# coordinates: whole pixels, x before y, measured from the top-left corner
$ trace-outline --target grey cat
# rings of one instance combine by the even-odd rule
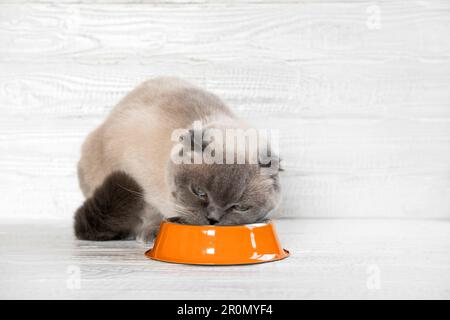
[[[160,221],[166,219],[182,223],[204,225],[228,225],[254,223],[264,220],[280,203],[279,162],[277,157],[272,156],[270,164],[252,163],[247,161],[243,164],[205,164],[175,163],[171,157],[176,142],[171,137],[175,129],[186,128],[195,143],[193,121],[200,121],[204,127],[225,130],[229,128],[249,128],[247,124],[235,116],[231,110],[216,96],[179,79],[173,78],[157,78],[143,83],[122,99],[102,124],[88,136],[82,147],[82,154],[78,166],[80,187],[86,199],[75,215],[75,234],[78,239],[93,240],[113,240],[133,237],[140,241],[149,241],[156,235]],[[194,144],[189,144],[190,152],[195,152]]]

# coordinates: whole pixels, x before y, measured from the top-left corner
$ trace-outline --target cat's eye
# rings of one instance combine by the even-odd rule
[[[237,211],[239,211],[243,212],[247,211],[251,208],[250,206],[238,204],[239,205],[235,205],[231,208]]]
[[[194,186],[192,186],[191,189],[194,194],[199,198],[203,200],[205,200],[207,199],[207,195],[205,191],[204,192],[201,188]]]

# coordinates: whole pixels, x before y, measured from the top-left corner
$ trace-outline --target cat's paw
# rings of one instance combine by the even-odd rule
[[[136,238],[135,236],[137,242],[146,244],[154,241],[159,231],[159,226],[151,226],[143,228],[136,234]]]

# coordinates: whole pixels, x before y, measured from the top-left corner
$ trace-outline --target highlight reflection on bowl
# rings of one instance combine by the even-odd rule
[[[145,253],[151,259],[168,262],[189,264],[212,265],[220,265],[253,264],[280,260],[289,256],[289,252],[281,247],[274,226],[272,222],[232,226],[222,226],[208,225],[202,226],[190,225],[186,225],[163,221],[161,224],[159,233],[154,243],[154,247]]]

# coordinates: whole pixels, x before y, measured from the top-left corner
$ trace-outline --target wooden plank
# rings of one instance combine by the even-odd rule
[[[387,218],[429,218],[450,219],[450,183],[448,178],[445,174],[431,175],[396,175],[385,171],[385,174],[370,175],[357,173],[336,175],[329,174],[321,175],[306,174],[295,176],[282,176],[283,198],[282,206],[275,215],[280,217],[335,218],[345,217],[352,218],[366,218],[370,217]]]
[[[164,4],[173,5],[183,5],[187,6],[196,4],[203,5],[226,4],[230,5],[247,4],[301,4],[318,3],[331,4],[338,3],[342,4],[359,2],[357,3],[373,4],[373,2],[365,0],[61,0],[57,3],[68,4],[125,4],[166,5]],[[2,0],[2,4],[13,4],[17,3],[38,4],[55,4],[53,0]],[[429,5],[443,0],[430,0],[432,1],[422,2],[421,5]],[[401,0],[394,0],[397,2],[401,2]]]
[[[427,7],[396,2],[383,7],[383,28],[371,31],[364,23],[363,4],[332,4],[326,6],[314,3],[280,6],[256,6],[251,5],[207,7],[170,6],[166,7],[90,5],[60,6],[34,5],[26,6],[2,5],[1,35],[5,45],[0,49],[3,74],[1,85],[0,105],[7,112],[40,112],[72,114],[102,113],[140,81],[158,75],[180,75],[218,93],[241,113],[250,116],[256,113],[281,114],[293,113],[308,117],[367,117],[376,116],[409,117],[448,117],[448,107],[450,79],[448,55],[450,46],[447,40],[446,2],[435,2]],[[269,15],[272,21],[270,29],[261,27]]]
[[[286,176],[282,174],[281,180],[283,193],[283,201],[281,206],[271,217],[292,218],[396,218],[449,219],[450,205],[450,184],[447,177],[442,175],[408,175],[400,176],[387,173],[383,175],[365,175],[361,174],[333,175],[312,175]],[[1,219],[14,217],[47,219],[52,218],[68,218],[72,217],[76,209],[82,204],[83,198],[78,188],[77,176],[73,173],[57,174],[42,172],[40,176],[20,174],[12,174],[2,171],[0,175],[1,184],[0,189],[0,199],[4,205],[0,213]]]
[[[188,299],[358,299],[450,299],[450,221],[348,220],[278,220],[276,224],[281,242],[291,253],[291,257],[279,262],[252,266],[241,266],[221,267],[219,276],[217,268],[168,264],[149,260],[142,254],[151,245],[142,245],[132,241],[89,242],[74,240],[70,221],[43,221],[26,219],[1,222],[0,227],[0,298],[9,299]]]
[[[151,6],[145,4],[51,5],[39,4],[22,6],[3,4],[0,13],[0,34],[3,44],[0,50],[0,62],[36,62],[36,55],[40,56],[39,63],[70,61],[91,64],[113,64],[137,61],[141,64],[150,65],[155,61],[172,57],[188,58],[191,62],[208,61],[239,61],[243,63],[250,61],[270,62],[277,61],[283,64],[321,62],[380,63],[394,59],[407,58],[417,61],[433,62],[448,61],[450,44],[447,36],[450,26],[447,17],[450,8],[448,2],[440,1],[427,4],[398,1],[381,5],[382,23],[374,29],[367,26],[371,15],[365,11],[371,3],[307,3],[279,5],[273,4],[262,5],[254,4],[230,5],[226,4],[210,6],[199,5]]]
[[[281,119],[274,117],[257,123],[271,124],[268,128],[280,130],[280,151],[286,175],[311,174],[321,175],[330,174],[406,175],[443,174],[447,172],[450,159],[450,127],[448,122],[394,121],[368,121],[362,124],[360,120],[348,121],[318,121],[291,119]],[[62,119],[57,120],[34,117],[24,120],[7,119],[0,122],[0,151],[3,155],[0,159],[0,168],[9,172],[31,175],[38,175],[44,170],[57,175],[72,172],[79,153],[80,146],[86,135],[102,122],[102,118]],[[55,167],[48,167],[48,163],[54,163]]]
[[[297,68],[283,67],[268,64],[262,69],[258,63],[244,65],[235,65],[228,63],[207,63],[193,64],[168,60],[163,62],[156,62],[150,66],[133,65],[125,66],[95,66],[72,64],[60,64],[52,65],[4,63],[0,65],[0,108],[3,114],[51,115],[64,117],[75,116],[104,115],[130,90],[143,80],[162,75],[175,75],[189,80],[200,86],[217,94],[227,102],[239,115],[250,118],[261,115],[310,118],[370,118],[377,117],[400,118],[450,118],[448,103],[450,99],[450,63],[430,64],[404,63],[400,67],[396,61],[378,66],[359,66],[327,64],[320,66],[306,66]]]
[[[398,128],[395,122],[388,126],[374,122],[363,125],[358,121],[351,123],[347,121],[335,123],[324,128],[322,122],[302,122],[303,131],[289,141],[289,135],[300,123],[296,120],[289,121],[276,119],[269,119],[272,125],[277,123],[284,128],[286,143],[280,144],[286,170],[282,175],[284,202],[277,215],[292,217],[422,217],[450,218],[450,183],[448,176],[450,126],[446,123],[417,124],[413,122]],[[76,176],[76,163],[79,157],[79,149],[85,135],[99,123],[102,119],[42,119],[32,118],[28,120],[12,120],[2,122],[0,133],[0,178],[0,199],[8,209],[0,212],[0,216],[15,216],[70,217],[82,201]]]
[[[284,4],[307,3],[333,3],[337,2],[342,3],[363,2],[359,0],[61,0],[57,3],[70,4],[135,4],[158,5],[163,5],[167,4],[174,5],[182,5],[205,4],[212,5],[225,3],[230,5],[237,4]],[[13,4],[17,3],[38,4],[54,4],[54,0],[2,0],[2,4]],[[368,3],[372,2],[366,1]]]

